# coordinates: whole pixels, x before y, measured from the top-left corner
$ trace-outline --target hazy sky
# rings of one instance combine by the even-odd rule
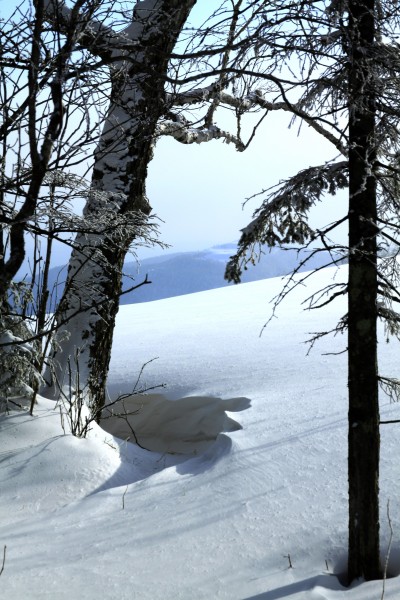
[[[243,210],[242,205],[246,198],[311,165],[316,165],[334,157],[335,152],[331,145],[304,124],[298,136],[299,121],[289,130],[290,115],[270,113],[249,148],[243,153],[238,153],[233,146],[219,141],[213,141],[205,144],[185,146],[169,138],[162,138],[157,144],[154,159],[150,164],[147,191],[150,202],[155,212],[165,223],[160,223],[161,240],[171,246],[172,252],[202,249],[222,243],[234,241],[239,238],[241,228],[247,225],[261,198],[250,201]],[[318,226],[322,226],[343,215],[346,209],[346,193],[339,197],[330,198],[312,212],[312,222]],[[207,0],[199,0],[193,19],[200,21],[209,5]],[[13,0],[0,0],[0,16],[5,16],[10,10],[12,4],[18,4]],[[151,250],[138,249],[139,258],[160,253],[159,248]],[[59,264],[66,261],[61,253],[56,259]],[[343,231],[340,239],[346,239]]]
[[[233,146],[215,140],[202,145],[185,146],[171,139],[163,139],[158,142],[154,158],[149,168],[148,195],[154,210],[166,223],[161,225],[162,239],[174,246],[175,251],[200,249],[213,245],[238,239],[240,229],[247,225],[261,198],[252,199],[242,210],[243,201],[253,194],[271,186],[309,166],[322,164],[336,155],[330,144],[304,124],[298,136],[298,122],[289,130],[290,115],[270,113],[249,148],[243,153],[237,152]],[[344,214],[346,194],[328,199],[312,212],[312,222],[320,227]]]
[[[260,203],[261,197],[248,202],[243,210],[242,205],[246,198],[312,165],[322,164],[336,156],[337,151],[304,123],[298,136],[299,120],[289,130],[290,114],[269,113],[249,148],[243,153],[238,153],[233,146],[217,140],[200,145],[186,146],[166,137],[157,143],[155,157],[150,164],[147,189],[150,202],[155,212],[165,223],[161,224],[161,238],[172,246],[171,251],[178,251],[203,249],[216,244],[238,240],[241,229],[251,221],[253,211]],[[343,215],[346,210],[346,194],[342,193],[340,197],[330,198],[312,211],[311,222],[317,226],[322,226]],[[190,17],[191,23],[200,23],[207,18],[210,4],[207,0],[199,0]],[[347,237],[343,229],[338,234],[343,242]],[[147,256],[152,251],[143,251]]]

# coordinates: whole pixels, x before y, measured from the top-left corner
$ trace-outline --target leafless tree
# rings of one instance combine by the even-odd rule
[[[200,143],[219,138],[231,143],[241,152],[251,140],[242,141],[241,116],[254,108],[261,109],[253,102],[255,78],[244,79],[239,71],[242,62],[248,62],[248,49],[262,22],[262,3],[239,0],[235,2],[221,2],[203,26],[193,31],[184,27],[195,1],[146,0],[134,4],[133,12],[128,13],[116,4],[102,17],[103,4],[99,2],[78,40],[83,59],[76,71],[85,75],[85,82],[100,87],[92,73],[98,63],[107,70],[109,84],[105,92],[109,97],[105,123],[95,150],[92,178],[84,212],[85,219],[95,223],[102,211],[122,221],[123,225],[116,236],[114,231],[77,233],[69,266],[66,291],[59,308],[61,324],[52,358],[57,373],[47,393],[55,397],[59,393],[56,381],[63,385],[68,359],[80,348],[80,377],[94,410],[103,405],[115,318],[117,312],[123,262],[129,247],[138,234],[138,220],[147,224],[151,209],[145,190],[148,164],[152,157],[155,143],[160,136],[168,135],[185,144]],[[49,26],[65,34],[69,30],[70,9],[55,0],[46,2],[45,14]],[[227,107],[234,116],[234,133],[217,126],[217,112],[221,106]],[[235,75],[228,74],[234,64]]]
[[[74,248],[78,243],[74,235],[107,235],[117,239],[128,226],[135,232],[136,243],[154,243],[156,234],[155,223],[138,213],[122,217],[106,204],[95,216],[80,216],[75,206],[94,194],[87,176],[94,144],[98,141],[105,120],[110,82],[108,70],[86,53],[79,41],[99,3],[78,0],[68,12],[68,28],[54,27],[54,21],[50,22],[47,2],[40,0],[32,8],[28,2],[22,3],[7,20],[3,21],[0,51],[0,136],[1,144],[0,201],[0,321],[0,361],[3,375],[0,389],[8,396],[37,389],[46,349],[55,331],[64,326],[74,313],[49,315],[49,307],[56,305],[56,299],[49,296],[56,291],[48,289],[48,274],[53,243],[58,242]],[[26,245],[30,236],[34,248],[29,258],[32,274],[31,283],[14,280],[26,256]],[[82,264],[93,258],[92,253],[80,244]],[[110,15],[111,7],[104,4],[102,16],[106,20]],[[71,277],[65,289],[67,294],[71,284]]]
[[[260,122],[269,112],[284,111],[332,142],[332,161],[307,169],[268,192],[252,223],[243,232],[238,251],[228,265],[227,278],[237,281],[258,244],[311,243],[319,239],[322,249],[332,250],[332,263],[338,262],[337,252],[349,260],[349,284],[328,289],[311,303],[320,306],[347,292],[349,298],[348,311],[337,327],[349,333],[349,578],[380,576],[378,507],[379,429],[378,382],[396,391],[396,381],[378,374],[376,355],[376,319],[385,317],[389,331],[397,333],[400,319],[393,307],[398,300],[396,263],[389,259],[381,267],[377,261],[379,246],[386,240],[398,248],[398,50],[395,32],[399,22],[399,9],[387,0],[301,1],[221,0],[202,26],[192,29],[187,23],[196,0],[138,0],[128,9],[123,3],[100,0],[78,0],[71,5],[60,0],[36,0],[30,17],[11,20],[2,39],[3,156],[15,155],[16,177],[3,160],[2,181],[2,219],[9,242],[1,241],[0,289],[4,301],[23,258],[24,232],[59,234],[76,232],[65,290],[59,306],[52,357],[54,374],[48,393],[54,397],[74,378],[70,358],[79,354],[79,378],[94,415],[103,404],[124,258],[131,244],[146,233],[152,209],[146,195],[147,170],[157,138],[166,134],[187,145],[222,138],[241,152],[250,144],[254,131],[244,140],[241,117],[250,111],[260,111]],[[316,231],[308,223],[308,211],[317,201],[349,186],[349,210],[341,221],[349,224],[349,246],[336,247],[329,239],[338,222]],[[77,193],[86,200],[83,219],[52,208],[62,194],[67,201]],[[91,180],[71,185],[72,167],[82,162],[85,150],[92,158]],[[221,109],[229,110],[236,124],[233,130],[217,126]],[[44,315],[43,300],[38,314]]]

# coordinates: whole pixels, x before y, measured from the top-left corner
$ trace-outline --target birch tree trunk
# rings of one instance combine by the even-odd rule
[[[170,55],[185,22],[197,0],[143,0],[135,4],[131,26],[121,33],[101,39],[101,32],[96,31],[95,45],[104,60],[109,60],[112,85],[109,110],[100,141],[96,150],[91,193],[84,212],[89,220],[104,219],[104,210],[125,218],[124,226],[102,234],[79,234],[70,260],[66,288],[60,308],[60,322],[66,322],[59,329],[53,359],[51,385],[45,394],[55,398],[64,386],[76,386],[79,379],[79,389],[88,394],[92,413],[98,413],[105,401],[105,386],[109,365],[115,318],[118,311],[122,269],[125,255],[137,232],[137,221],[143,221],[151,211],[145,188],[148,164],[152,157],[154,134],[158,120],[165,113],[164,82]],[[129,49],[121,51],[122,43]]]
[[[359,578],[376,579],[381,576],[379,553],[379,451],[380,447],[377,356],[377,255],[376,228],[377,208],[376,181],[374,170],[376,157],[375,123],[376,117],[374,72],[371,53],[375,40],[375,0],[350,0],[349,5],[349,43],[351,48],[349,60],[349,247],[348,320],[349,451],[348,456],[349,498],[349,540],[348,573],[350,581]]]

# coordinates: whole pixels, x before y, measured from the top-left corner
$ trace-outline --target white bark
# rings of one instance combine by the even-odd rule
[[[112,207],[119,214],[149,214],[151,209],[146,197],[145,184],[148,163],[152,156],[152,148],[156,125],[164,110],[163,74],[166,70],[169,52],[173,49],[180,31],[196,0],[143,0],[136,3],[131,24],[116,36],[101,24],[91,22],[82,33],[80,40],[86,47],[109,57],[112,86],[109,111],[95,155],[92,185],[94,193],[90,195],[85,208],[85,215],[101,219],[104,209]],[[96,409],[104,400],[104,387],[107,374],[115,318],[117,311],[123,261],[129,246],[136,234],[135,226],[128,223],[125,232],[119,231],[118,239],[109,234],[104,235],[97,233],[78,235],[70,263],[66,291],[59,320],[67,322],[60,327],[53,357],[54,377],[47,395],[57,397],[60,387],[73,385],[79,373],[74,358],[79,352],[79,372],[80,389],[89,392],[88,397]]]
[[[199,144],[216,139],[222,139],[228,143],[233,143],[238,151],[243,151],[245,147],[242,141],[231,133],[221,129],[214,125],[207,128],[200,128],[188,127],[181,123],[170,121],[166,121],[157,126],[156,134],[159,136],[170,136],[179,142],[185,144]]]
[[[267,100],[261,91],[257,90],[243,97],[237,97],[220,90],[218,85],[213,84],[203,88],[198,88],[187,92],[170,96],[169,102],[175,106],[186,106],[198,103],[202,101],[212,99],[216,100],[219,104],[231,107],[246,112],[254,108],[258,107],[268,111],[284,111],[296,116],[304,121],[318,133],[322,135],[337,148],[343,156],[347,156],[348,152],[346,146],[330,131],[321,124],[316,118],[309,115],[302,107],[297,104],[293,104],[288,101],[272,102]],[[174,135],[172,132],[167,135]]]

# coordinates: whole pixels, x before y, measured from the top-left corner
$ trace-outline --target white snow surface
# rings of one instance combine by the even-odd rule
[[[59,410],[51,400],[40,399],[32,418],[25,410],[1,416],[0,570],[5,545],[4,569],[0,577],[0,598],[12,600],[203,600],[380,600],[383,581],[359,582],[345,589],[335,575],[345,570],[347,537],[347,494],[346,451],[347,437],[346,354],[336,354],[346,348],[345,336],[324,338],[308,356],[305,341],[311,332],[329,330],[346,311],[344,297],[319,311],[306,311],[300,303],[316,289],[346,278],[346,267],[324,270],[290,295],[260,338],[260,330],[272,311],[269,302],[282,288],[282,279],[272,279],[120,308],[110,375],[110,398],[133,387],[143,362],[159,357],[145,367],[141,383],[151,387],[163,383],[166,388],[154,389],[145,398],[133,398],[138,413],[132,422],[140,443],[151,451],[112,436],[95,424],[87,439],[78,439],[62,431]],[[389,532],[386,508],[388,499],[394,536],[389,561],[389,574],[400,573],[400,487],[398,449],[399,425],[383,425],[382,430],[381,468],[382,556],[386,554]],[[399,377],[400,355],[398,342],[387,343],[381,331],[379,357],[382,375]],[[382,419],[399,419],[400,407],[382,396]],[[400,598],[400,579],[396,576],[387,579],[384,600]]]

